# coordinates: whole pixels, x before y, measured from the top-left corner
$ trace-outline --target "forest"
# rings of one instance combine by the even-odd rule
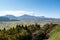
[[[47,40],[50,36],[50,34],[49,34],[53,29],[54,28],[59,24],[52,24],[54,23],[47,24],[49,23],[45,24],[42,28],[40,24],[36,23],[35,24],[25,25],[21,25],[17,24],[16,27],[13,27],[9,29],[3,28],[4,29],[0,29],[0,40]]]
[[[40,25],[36,23],[35,24],[27,25],[18,25],[17,23],[16,27],[15,27],[8,29],[5,28],[1,30],[0,28],[0,40],[45,40],[49,38],[50,37],[49,33],[50,33],[52,29],[53,31],[53,28],[58,24],[51,24],[53,23],[47,24],[46,24],[42,27],[40,27]]]

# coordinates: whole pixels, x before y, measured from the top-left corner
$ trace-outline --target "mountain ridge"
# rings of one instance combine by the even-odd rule
[[[49,18],[44,16],[31,16],[31,15],[26,15],[25,13],[24,15],[16,17],[16,16],[13,15],[5,15],[5,16],[0,16],[0,17],[2,17],[2,18],[0,18],[1,21],[3,20],[4,22],[5,20],[2,19],[3,18],[5,17],[6,21],[10,21],[11,20],[12,21],[12,20],[15,21],[16,20],[16,21],[20,21],[23,20],[23,21],[27,21],[27,20],[34,20],[34,21],[60,21],[60,18]],[[9,20],[7,20],[8,18]],[[2,20],[1,19],[2,19]]]

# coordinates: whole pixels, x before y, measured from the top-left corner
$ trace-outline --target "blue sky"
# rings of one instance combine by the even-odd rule
[[[0,16],[9,14],[13,15],[18,16],[25,14],[33,15],[36,16],[40,16],[53,17],[60,18],[60,0],[0,0]]]

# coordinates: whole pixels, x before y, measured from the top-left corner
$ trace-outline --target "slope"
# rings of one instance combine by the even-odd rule
[[[60,25],[58,25],[50,34],[50,38],[47,40],[60,40]]]

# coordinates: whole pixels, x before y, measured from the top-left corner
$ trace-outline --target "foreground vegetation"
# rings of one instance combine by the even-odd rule
[[[47,40],[60,40],[60,25],[59,25],[53,30],[52,31],[51,33],[50,31],[50,38]]]
[[[14,27],[7,30],[5,28],[2,30],[0,30],[0,40],[45,40],[49,38],[49,34],[51,31],[57,24],[51,24],[53,23],[49,24],[46,24],[42,27],[40,27],[40,25],[36,23],[37,24],[27,25],[29,26],[25,25],[16,25],[15,29]]]

